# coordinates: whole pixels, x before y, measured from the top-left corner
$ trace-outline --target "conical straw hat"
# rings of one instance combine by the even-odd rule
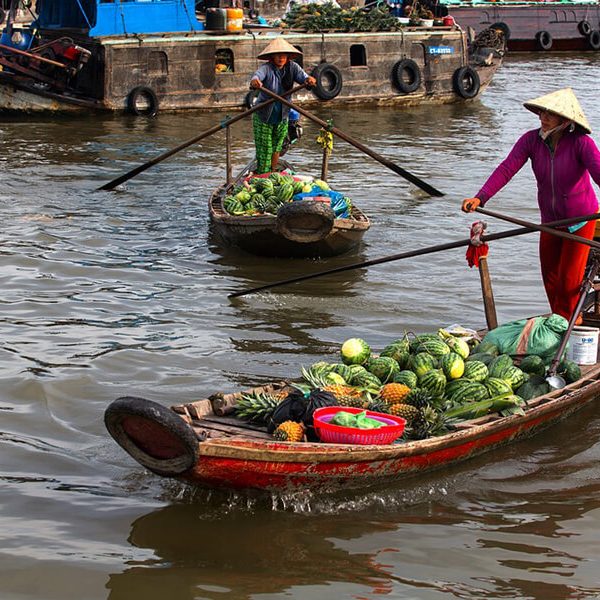
[[[282,37],[277,37],[256,57],[259,59],[264,59],[268,60],[270,56],[274,54],[281,53],[293,54],[301,56],[303,53],[293,46]]]
[[[572,89],[570,88],[565,88],[555,92],[533,99],[524,103],[524,107],[537,114],[541,111],[547,111],[565,118],[579,126],[588,133],[591,133],[591,128],[587,119]]]

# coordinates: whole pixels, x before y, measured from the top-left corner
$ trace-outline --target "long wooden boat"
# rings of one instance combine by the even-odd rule
[[[209,213],[213,232],[224,245],[236,246],[255,254],[284,257],[328,257],[342,254],[357,247],[370,227],[369,218],[357,207],[353,205],[350,218],[333,218],[333,213],[324,214],[321,203],[303,201],[288,208],[293,210],[280,210],[277,216],[269,214],[254,216],[232,216],[223,208],[223,201],[230,190],[241,182],[248,174],[252,167],[251,165],[243,170],[233,182],[220,186],[209,199]],[[280,160],[280,169],[291,169],[289,163]],[[296,207],[302,210],[292,212]]]
[[[599,2],[539,1],[487,0],[476,2],[447,2],[447,8],[458,24],[465,29],[471,27],[478,33],[487,28],[499,28],[504,31],[509,51],[600,51],[600,6]]]
[[[209,30],[194,12],[194,0],[130,0],[126,2],[37,0],[38,18],[28,27],[5,26],[0,47],[0,110],[9,111],[127,111],[137,114],[154,115],[161,110],[195,109],[224,110],[242,109],[246,100],[249,77],[261,63],[256,57],[273,38],[285,33],[287,40],[302,51],[302,66],[317,77],[315,90],[300,92],[294,99],[308,105],[331,101],[338,103],[357,103],[372,102],[405,106],[467,101],[477,97],[485,90],[502,61],[502,49],[470,46],[465,33],[457,27],[403,27],[399,31],[330,32],[314,33],[276,29]]]
[[[501,416],[493,414],[460,423],[451,433],[419,441],[405,442],[388,445],[346,445],[342,444],[277,442],[261,427],[251,425],[229,416],[242,392],[229,394],[217,393],[205,399],[168,408],[142,398],[124,397],[116,400],[106,409],[105,420],[109,433],[137,462],[154,473],[204,487],[287,491],[299,488],[326,491],[366,487],[446,467],[531,436],[600,399],[600,364],[582,368],[582,378],[566,387],[529,401],[522,415]],[[283,389],[287,384],[282,382],[245,392],[271,392]]]

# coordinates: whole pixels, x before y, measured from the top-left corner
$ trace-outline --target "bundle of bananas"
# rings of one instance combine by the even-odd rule
[[[332,153],[333,147],[333,134],[329,131],[324,128],[321,128],[318,135],[316,139],[317,143],[322,147],[324,151],[329,155]]]

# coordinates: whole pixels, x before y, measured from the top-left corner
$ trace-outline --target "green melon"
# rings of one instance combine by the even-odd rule
[[[449,346],[451,350],[460,356],[463,360],[467,359],[470,353],[470,349],[468,343],[464,340],[459,338],[453,337],[445,339],[445,343]]]
[[[369,345],[362,339],[358,338],[351,338],[344,342],[341,348],[341,357],[344,364],[363,364],[369,359],[371,352]]]
[[[488,389],[481,383],[471,381],[470,384],[459,387],[450,397],[451,402],[458,404],[463,404],[467,402],[477,402],[489,398],[490,396]]]
[[[426,352],[435,357],[441,357],[450,352],[450,347],[437,336],[428,337],[420,336],[415,343],[411,343],[411,352]]]
[[[419,387],[428,391],[435,398],[441,398],[444,394],[447,380],[446,377],[441,369],[432,369],[420,377],[419,378]]]
[[[433,356],[426,352],[421,352],[417,354],[410,357],[410,369],[418,376],[422,376],[428,371],[437,367],[437,361]]]
[[[380,356],[379,358],[371,359],[366,366],[368,371],[376,376],[381,382],[386,383],[392,379],[394,374],[399,372],[400,370],[398,363],[393,358]]]
[[[563,375],[567,383],[572,383],[576,381],[582,377],[581,369],[574,361],[565,359],[558,365],[558,372]]]
[[[482,362],[474,360],[476,361],[470,361],[465,363],[465,367],[463,377],[477,382],[482,382],[488,377],[489,373],[487,366]]]
[[[507,382],[500,378],[488,377],[483,383],[489,391],[491,397],[499,396],[504,394],[508,394],[512,393],[512,388]]]
[[[413,371],[407,370],[402,370],[393,376],[393,383],[401,383],[412,389],[416,387],[418,380],[417,375]]]
[[[516,389],[515,393],[526,401],[543,395],[547,393],[551,390],[550,386],[546,381],[544,377],[536,374],[531,374],[528,380]]]
[[[474,361],[478,361],[484,363],[487,367],[494,358],[494,355],[482,352],[480,353],[474,353],[470,354],[466,361],[469,362]]]
[[[523,371],[530,374],[535,374],[541,376],[545,375],[545,365],[543,360],[540,356],[531,354],[524,357],[521,361],[519,368]]]
[[[501,378],[503,373],[506,368],[513,366],[513,362],[511,357],[506,354],[501,354],[492,360],[487,366],[491,377]]]
[[[441,366],[444,374],[447,379],[458,379],[463,376],[465,369],[465,364],[462,357],[458,354],[454,352],[450,352],[442,357],[441,362]]]
[[[525,382],[526,378],[526,374],[519,368],[513,365],[512,365],[503,370],[502,375],[500,378],[507,382],[510,385],[512,390],[514,390],[521,386]]]

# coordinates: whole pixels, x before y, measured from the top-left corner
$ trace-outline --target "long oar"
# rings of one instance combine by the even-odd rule
[[[593,248],[600,249],[600,243],[573,234],[565,231],[555,229],[551,227],[552,223],[544,224],[536,224],[500,213],[479,207],[475,210],[484,215],[496,218],[515,224],[527,227],[538,231],[543,232],[572,241],[587,245]],[[573,222],[580,222],[594,220],[587,217],[578,217]]]
[[[268,95],[300,113],[342,139],[412,183],[432,196],[443,196],[444,193],[404,169],[390,160],[372,150],[339,129],[330,125],[315,115],[308,111],[285,99],[264,87],[260,89]]]
[[[266,106],[276,101],[273,97],[233,117],[226,119],[219,124],[190,139],[176,147],[135,168],[98,188],[98,190],[110,190],[168,158],[178,152],[188,147],[246,117]],[[286,92],[285,95],[292,94],[304,88],[307,84],[302,84]]]
[[[339,267],[329,270],[275,282],[250,289],[229,294],[228,298],[234,298],[297,282],[309,280],[327,275],[375,265],[384,263],[443,251],[469,245],[471,238],[467,238],[440,245],[431,246],[420,249]],[[491,241],[526,234],[535,231],[535,227],[523,227],[481,237],[482,241]],[[564,226],[584,220],[594,220],[600,218],[600,213],[595,213],[590,215],[547,223],[548,227]]]

